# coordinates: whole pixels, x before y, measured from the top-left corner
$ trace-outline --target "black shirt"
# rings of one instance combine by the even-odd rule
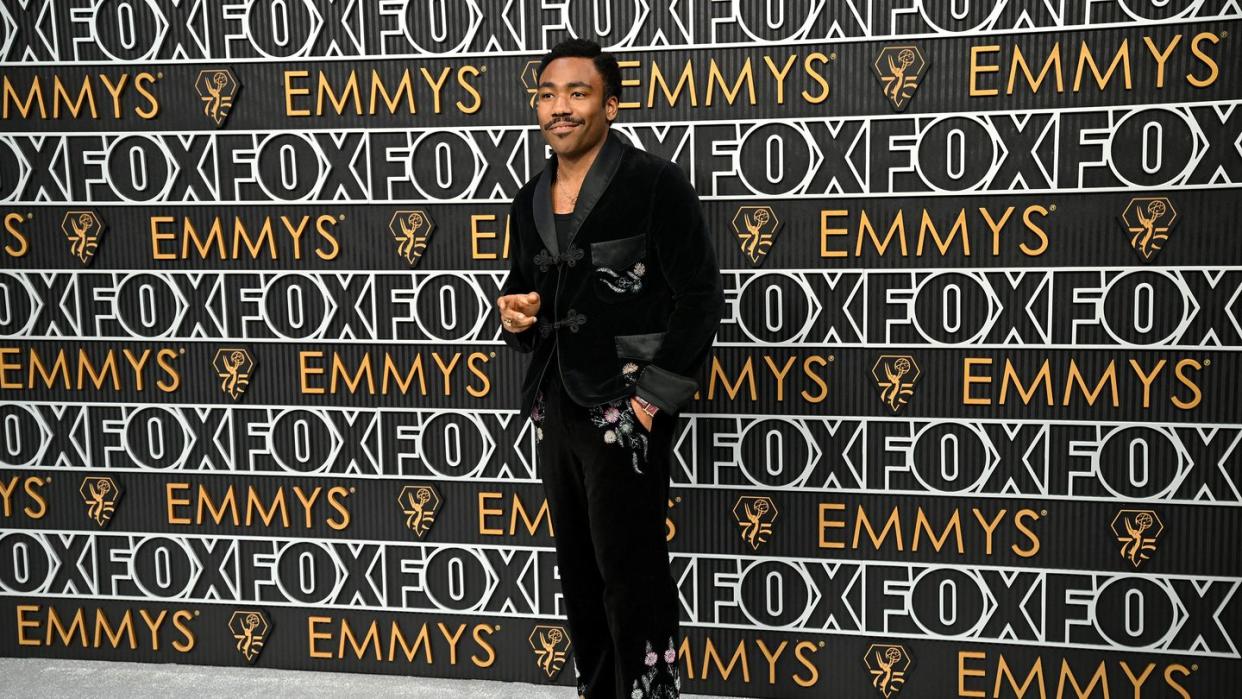
[[[554,216],[558,238],[558,247],[562,253],[567,247],[570,223],[574,214],[572,213],[554,213]]]
[[[573,217],[573,213],[558,213],[554,212],[554,216],[558,239],[558,250],[563,253],[568,245],[570,223]],[[549,360],[549,367],[544,379],[545,385],[553,385],[548,382],[559,383],[558,349],[555,342]]]

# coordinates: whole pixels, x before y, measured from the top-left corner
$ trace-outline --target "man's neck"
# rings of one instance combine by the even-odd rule
[[[606,140],[611,137],[609,128],[605,134],[595,146],[574,159],[557,154],[557,179],[569,183],[581,183],[586,175]]]

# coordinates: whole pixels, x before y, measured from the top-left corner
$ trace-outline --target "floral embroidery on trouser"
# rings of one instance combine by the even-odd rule
[[[673,699],[679,697],[680,687],[680,677],[674,640],[670,637],[667,642],[667,648],[661,653],[656,653],[651,642],[647,640],[644,661],[646,669],[645,674],[634,680],[630,699]]]
[[[576,687],[579,697],[584,697],[586,693],[586,686],[581,676],[575,656],[572,660],[575,680]]]
[[[544,436],[543,431],[543,425],[545,414],[545,408],[543,391],[541,389],[537,394],[535,403],[530,414],[530,418],[535,426],[535,435],[537,441],[542,441]]]
[[[631,451],[631,461],[633,470],[640,475],[644,473],[639,466],[641,453],[641,459],[645,464],[647,457],[647,446],[648,442],[646,430],[637,419],[630,404],[630,396],[625,396],[609,402],[588,408],[589,418],[595,426],[605,428],[602,437],[605,443],[618,445]]]

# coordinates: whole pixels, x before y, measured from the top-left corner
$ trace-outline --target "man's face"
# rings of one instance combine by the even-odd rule
[[[595,67],[592,59],[581,57],[563,57],[551,61],[542,72],[536,98],[537,118],[544,137],[558,156],[577,157],[588,151],[605,137],[609,121],[615,118],[619,101],[614,95],[605,102],[602,97],[605,91],[602,76]]]

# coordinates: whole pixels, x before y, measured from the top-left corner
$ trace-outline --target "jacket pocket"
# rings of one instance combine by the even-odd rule
[[[640,293],[644,285],[644,278],[647,272],[647,266],[645,261],[647,234],[641,234],[620,239],[591,243],[591,259],[596,268],[594,284],[597,296],[604,301],[623,301],[634,297]]]
[[[590,244],[592,263],[598,267],[609,267],[615,269],[628,267],[632,265],[646,253],[646,233],[613,240],[594,242]]]
[[[667,332],[661,331],[652,333],[625,335],[619,335],[614,338],[618,358],[627,358],[648,361],[652,360],[662,343]]]

